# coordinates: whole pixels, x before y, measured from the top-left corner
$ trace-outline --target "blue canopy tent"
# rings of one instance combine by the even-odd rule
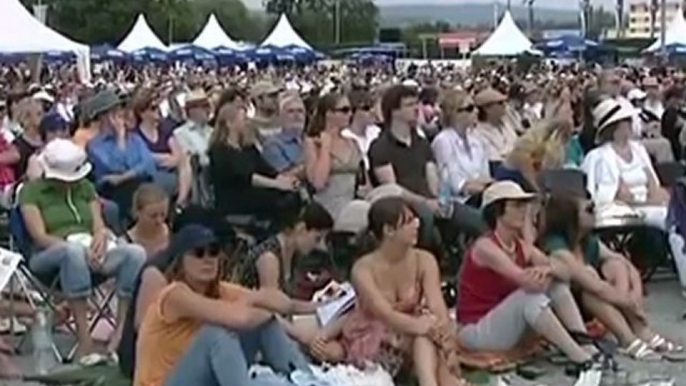
[[[326,57],[321,53],[312,49],[291,45],[292,46],[285,47],[284,50],[294,56],[296,62],[301,63],[308,64],[324,58]]]
[[[108,44],[101,45],[92,47],[90,52],[91,60],[98,62],[107,61],[123,61],[129,59],[129,54],[123,51],[119,50],[112,46]]]
[[[216,57],[219,64],[222,65],[239,65],[247,63],[249,60],[246,51],[221,46],[215,48],[212,50]]]
[[[607,47],[603,47],[600,43],[575,35],[563,35],[558,37],[540,42],[534,45],[535,49],[542,51],[546,56],[560,58],[573,58],[583,56],[591,56],[604,51],[607,51]]]
[[[169,54],[169,58],[172,60],[187,62],[187,61],[207,63],[208,62],[215,62],[217,58],[215,52],[206,49],[198,46],[192,45],[186,45],[173,50]]]
[[[296,59],[295,55],[284,48],[279,48],[271,46],[265,46],[247,50],[245,51],[245,55],[252,61],[256,62],[258,65],[277,64],[294,63]]]
[[[168,55],[165,51],[151,47],[147,47],[131,52],[131,56],[135,63],[158,63],[156,64],[165,63],[168,61]]]

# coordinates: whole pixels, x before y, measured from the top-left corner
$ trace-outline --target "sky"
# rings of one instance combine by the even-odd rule
[[[494,0],[375,0],[376,3],[381,5],[392,4],[449,4],[472,3],[492,3]],[[536,0],[536,5],[549,8],[576,9],[578,6],[578,1],[571,0]],[[606,7],[614,6],[615,0],[591,0],[591,3],[595,5],[602,5]],[[262,0],[243,0],[246,5],[251,8],[256,8],[261,7]],[[512,4],[523,3],[523,0],[511,0]],[[625,4],[629,4],[633,0],[625,0]],[[498,0],[502,3],[504,3],[508,0]]]

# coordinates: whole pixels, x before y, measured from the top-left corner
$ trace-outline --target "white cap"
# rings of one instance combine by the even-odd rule
[[[636,88],[634,88],[628,92],[627,97],[630,101],[641,100],[645,99],[647,96],[646,92],[640,89]]]

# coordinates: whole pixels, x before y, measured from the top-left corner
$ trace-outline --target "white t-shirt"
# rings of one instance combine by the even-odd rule
[[[367,170],[369,170],[370,166],[368,155],[369,148],[374,140],[378,137],[381,132],[381,128],[375,125],[370,125],[365,128],[364,135],[361,136],[349,129],[344,129],[341,134],[344,138],[348,138],[354,141],[363,157],[363,161]]]

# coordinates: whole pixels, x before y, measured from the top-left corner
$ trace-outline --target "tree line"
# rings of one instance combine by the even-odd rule
[[[153,29],[164,42],[188,42],[195,38],[211,13],[215,14],[227,33],[236,40],[258,42],[266,36],[281,13],[287,14],[294,26],[308,42],[321,49],[326,50],[337,47],[373,44],[376,39],[380,20],[379,10],[373,0],[263,0],[264,11],[249,10],[241,0],[42,0],[49,8],[47,21],[50,26],[77,41],[92,45],[106,43],[117,44],[131,28],[138,14],[144,13]],[[455,27],[441,20],[428,23],[418,23],[402,29],[402,39],[412,49],[417,49],[420,34],[447,32]],[[607,20],[606,13],[600,8],[591,29],[600,29]],[[37,0],[22,0],[29,9]]]

